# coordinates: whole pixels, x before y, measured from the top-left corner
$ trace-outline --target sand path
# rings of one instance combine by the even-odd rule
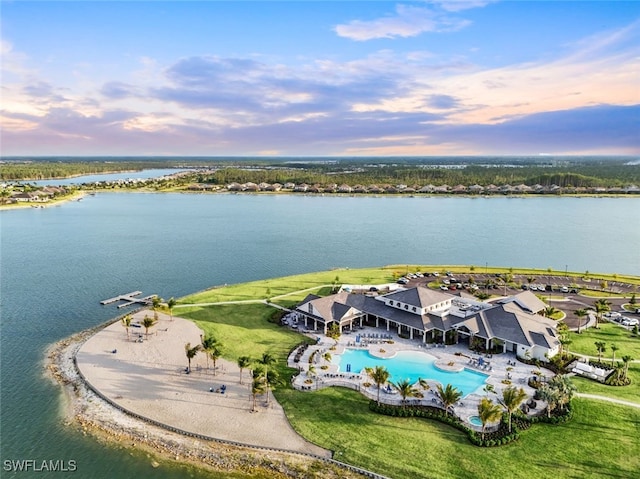
[[[200,353],[191,362],[192,374],[184,374],[187,363],[184,346],[188,341],[193,345],[199,344],[202,332],[193,322],[173,316],[173,320],[167,315],[159,314],[159,322],[151,329],[147,340],[143,328],[130,327],[128,340],[125,328],[117,321],[100,331],[84,343],[77,353],[77,367],[92,386],[118,405],[130,411],[182,430],[220,439],[256,446],[276,448],[330,457],[330,452],[306,441],[292,429],[281,406],[272,398],[268,407],[263,399],[258,402],[258,412],[251,412],[252,401],[249,386],[250,380],[248,370],[243,373],[243,385],[239,383],[239,367],[228,361],[218,359],[216,375],[214,377],[211,361],[207,370],[205,356]],[[153,315],[149,310],[135,313],[133,322],[141,323],[145,315]],[[226,388],[225,394],[210,392],[210,388],[217,389],[224,384]]]

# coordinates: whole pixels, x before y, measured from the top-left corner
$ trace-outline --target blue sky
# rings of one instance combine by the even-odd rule
[[[401,2],[333,1],[60,2],[2,1],[0,5],[2,62],[1,155],[311,155],[431,155],[640,154],[640,1],[514,1],[466,0]]]

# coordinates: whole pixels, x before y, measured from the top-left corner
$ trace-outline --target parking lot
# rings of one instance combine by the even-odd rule
[[[508,285],[501,274],[437,272],[421,272],[407,275],[397,281],[407,287],[432,284],[452,294],[485,292],[493,296],[509,296],[527,290],[534,292],[550,305],[566,314],[564,321],[572,329],[577,329],[579,324],[584,327],[585,321],[574,314],[577,309],[595,309],[594,303],[603,296],[610,304],[611,311],[620,314],[620,320],[610,319],[622,326],[632,328],[636,321],[640,322],[640,313],[636,311],[626,311],[621,306],[628,303],[628,299],[617,297],[610,294],[630,294],[637,291],[638,285],[608,281],[605,290],[601,290],[602,280],[597,278],[586,279],[559,275],[529,275],[513,274]],[[584,290],[595,290],[601,293],[596,297],[579,294]]]

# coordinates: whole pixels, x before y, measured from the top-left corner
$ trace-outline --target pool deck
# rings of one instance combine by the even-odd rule
[[[496,402],[497,398],[502,396],[502,390],[509,386],[522,387],[530,400],[536,391],[528,385],[527,380],[537,368],[518,361],[513,353],[506,353],[490,355],[480,355],[468,349],[467,344],[447,345],[424,344],[418,341],[401,338],[395,333],[377,328],[365,327],[351,332],[344,332],[337,341],[320,334],[308,333],[312,337],[318,339],[318,343],[308,347],[300,357],[298,362],[294,361],[295,352],[289,357],[289,365],[302,371],[294,380],[292,385],[298,389],[311,391],[330,386],[340,386],[352,388],[372,399],[376,399],[378,394],[375,384],[365,388],[365,383],[373,383],[365,373],[339,371],[338,366],[323,358],[323,354],[340,355],[348,348],[353,349],[368,350],[371,355],[381,358],[392,358],[399,351],[420,351],[428,353],[435,358],[435,364],[438,368],[450,371],[460,371],[464,369],[480,372],[488,376],[486,383],[492,386],[496,393],[487,393],[481,389],[468,395],[455,405],[454,413],[474,429],[481,429],[468,423],[468,417],[477,416],[479,401],[488,394]],[[437,382],[427,378],[430,388],[421,399],[414,398],[407,400],[413,404],[440,406],[435,394]],[[380,395],[381,402],[392,404],[400,404],[401,398],[397,392],[387,392],[383,389]],[[540,414],[546,406],[545,402],[537,400],[537,408],[529,410],[531,415]],[[313,362],[314,372],[309,373],[309,360],[314,353]],[[502,383],[510,380],[510,384]]]

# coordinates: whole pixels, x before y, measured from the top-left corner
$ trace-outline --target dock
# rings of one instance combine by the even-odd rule
[[[125,294],[119,295],[115,297],[100,301],[100,304],[105,305],[123,301],[125,302],[116,306],[119,308],[121,308],[138,304],[142,304],[146,305],[151,304],[152,300],[158,295],[151,295],[140,298],[136,297],[143,293],[140,291],[135,291]]]

